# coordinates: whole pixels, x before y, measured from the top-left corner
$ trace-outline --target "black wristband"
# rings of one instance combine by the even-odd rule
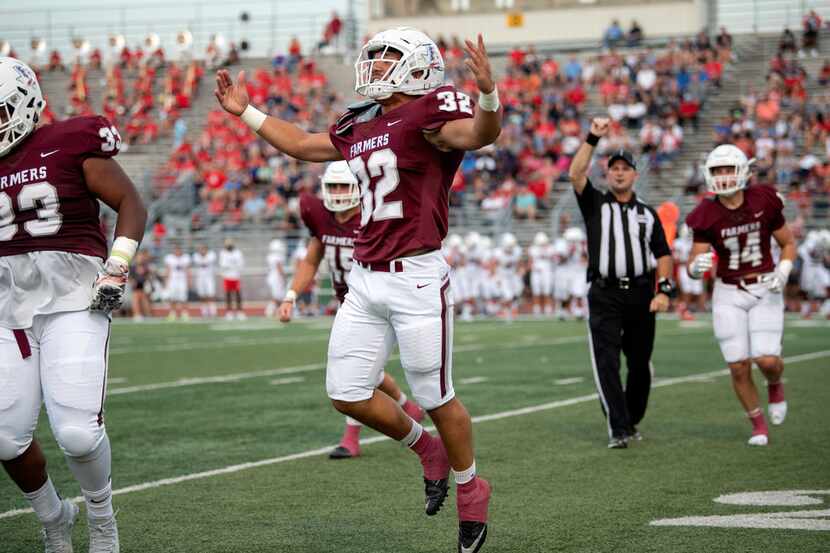
[[[589,132],[585,140],[585,142],[595,148],[600,139],[600,137],[590,132]]]
[[[667,278],[663,278],[659,280],[657,288],[658,289],[658,293],[662,293],[666,295],[670,298],[673,298],[676,290],[674,284]]]

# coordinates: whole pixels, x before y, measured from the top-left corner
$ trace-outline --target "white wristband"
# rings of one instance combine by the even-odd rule
[[[479,107],[484,111],[493,112],[497,112],[500,106],[500,104],[497,87],[489,93],[480,92],[478,102]]]
[[[285,296],[283,300],[283,302],[288,302],[293,303],[295,302],[297,298],[297,294],[293,289],[289,289]]]
[[[118,259],[124,262],[129,266],[136,252],[139,245],[137,241],[123,236],[121,236],[116,238],[113,244],[110,256]]]
[[[267,115],[250,104],[249,103],[240,116],[241,120],[252,130],[255,132],[259,131],[267,117]]]
[[[780,261],[777,267],[776,271],[781,278],[784,283],[786,283],[793,268],[793,261],[786,259]]]

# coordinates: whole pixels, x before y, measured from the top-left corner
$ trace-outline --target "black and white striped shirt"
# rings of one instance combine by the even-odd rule
[[[625,277],[634,278],[654,271],[656,267],[656,259],[671,254],[662,225],[654,209],[637,199],[635,194],[628,203],[619,203],[610,191],[604,193],[596,189],[588,179],[582,194],[577,194],[578,205],[585,221],[588,241],[589,262],[588,277],[589,281],[602,277],[616,279]]]

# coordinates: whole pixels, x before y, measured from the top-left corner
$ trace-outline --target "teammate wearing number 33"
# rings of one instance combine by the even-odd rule
[[[118,153],[121,138],[110,122],[101,117],[79,117],[48,125],[37,125],[45,104],[34,71],[16,59],[0,56],[0,460],[9,476],[22,490],[45,529],[46,551],[72,551],[71,532],[79,508],[67,500],[61,501],[46,471],[46,460],[33,436],[41,406],[45,403],[51,429],[81,490],[87,505],[90,552],[118,551],[118,535],[111,500],[111,450],[103,422],[110,320],[108,311],[120,305],[130,261],[143,235],[147,214],[133,185],[112,157]],[[114,244],[109,254],[99,218],[99,199],[118,212]]]
[[[309,133],[292,124],[264,114],[249,104],[242,72],[235,85],[226,70],[218,71],[216,97],[227,111],[241,117],[254,131],[284,153],[304,161],[346,160],[361,185],[361,227],[355,243],[354,265],[347,279],[349,291],[335,319],[329,345],[327,369],[327,392],[337,410],[409,446],[419,457],[424,470],[427,514],[436,514],[447,495],[450,468],[455,474],[459,520],[458,550],[464,553],[479,551],[486,537],[490,484],[476,476],[470,415],[454,394],[451,377],[453,304],[448,267],[440,250],[448,225],[448,191],[465,150],[475,150],[493,142],[500,134],[502,114],[483,39],[466,42],[466,63],[480,90],[477,107],[469,96],[444,83],[444,63],[436,44],[423,33],[411,28],[397,28],[378,33],[364,45],[355,64],[356,92],[368,99],[351,107],[326,133]],[[390,397],[375,387],[395,340],[414,399],[427,410],[441,437],[431,436]]]
[[[756,363],[768,382],[768,411],[772,424],[777,425],[784,421],[787,409],[782,382],[783,362],[781,356],[784,314],[782,289],[786,284],[796,253],[794,238],[783,216],[783,202],[772,187],[760,185],[747,187],[751,164],[741,150],[732,145],[721,145],[714,149],[707,158],[704,172],[708,190],[715,197],[703,200],[688,216],[686,221],[693,233],[693,244],[687,269],[691,278],[699,278],[712,267],[711,246],[718,256],[717,276],[712,301],[714,332],[731,373],[733,387],[752,424],[749,445],[763,446],[768,444],[768,429],[751,374],[752,361]],[[776,267],[771,254],[771,238],[776,240],[781,248],[781,259]]]

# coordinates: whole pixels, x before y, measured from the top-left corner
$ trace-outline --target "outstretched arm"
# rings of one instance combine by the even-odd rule
[[[298,291],[305,291],[312,282],[322,260],[324,255],[323,245],[319,239],[312,237],[309,241],[305,258],[298,263],[296,272],[289,287],[289,290],[279,309],[280,320],[283,322],[290,322],[294,305]]]
[[[587,182],[587,174],[593,152],[596,145],[597,140],[608,133],[610,122],[609,118],[594,118],[591,123],[589,139],[582,143],[571,163],[569,172],[569,176],[574,189],[577,194],[581,194],[585,187]]]
[[[446,123],[435,133],[426,135],[427,139],[436,146],[442,149],[469,150],[475,150],[494,142],[501,132],[502,111],[498,98],[498,93],[492,74],[487,52],[481,34],[478,34],[477,45],[469,40],[465,40],[465,50],[469,58],[464,62],[474,76],[480,92],[479,102],[473,118],[453,120]]]
[[[245,123],[270,144],[285,154],[303,161],[319,162],[341,160],[342,156],[332,143],[327,133],[310,133],[287,121],[266,115],[250,105],[245,83],[245,75],[243,70],[238,74],[236,84],[231,78],[227,70],[218,70],[216,76],[217,87],[214,93],[222,108],[233,115],[241,117]]]

